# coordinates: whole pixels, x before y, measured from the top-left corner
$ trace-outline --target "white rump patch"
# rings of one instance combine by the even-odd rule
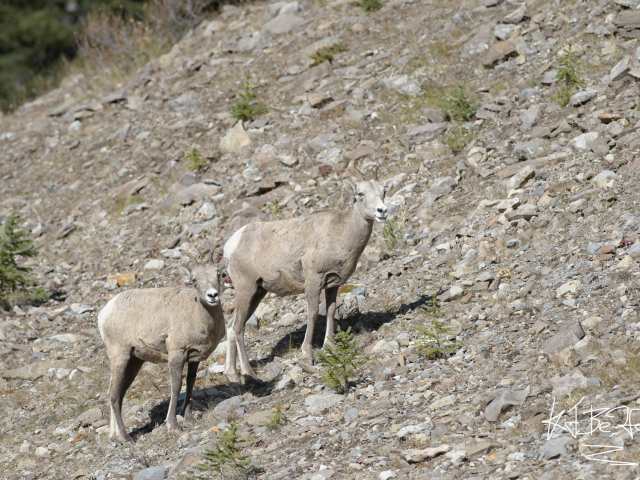
[[[223,249],[223,254],[224,258],[230,259],[231,256],[238,246],[243,232],[247,226],[247,224],[235,232],[229,239],[226,243]]]
[[[98,318],[98,326],[101,336],[104,342],[104,331],[103,333],[104,323],[108,317],[110,317],[115,307],[115,302],[119,295],[117,295],[112,299],[111,299],[99,313]]]

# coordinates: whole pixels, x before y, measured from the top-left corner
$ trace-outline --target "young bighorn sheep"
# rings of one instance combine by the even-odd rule
[[[213,253],[206,263],[198,263],[196,259],[187,253],[194,264],[188,274],[190,287],[183,287],[130,290],[119,294],[109,301],[98,316],[98,326],[111,363],[110,404],[110,439],[120,443],[132,440],[125,430],[121,414],[122,401],[127,390],[131,385],[144,362],[169,363],[171,383],[171,398],[166,420],[169,431],[180,431],[176,417],[177,404],[182,384],[183,364],[188,363],[185,399],[180,413],[187,423],[193,421],[190,401],[199,363],[209,357],[225,334],[225,323],[219,297],[219,282],[218,269],[213,263]]]
[[[355,184],[348,180],[343,183],[353,197],[353,204],[348,211],[323,211],[296,218],[271,222],[248,224],[233,234],[224,247],[224,257],[229,260],[228,271],[236,290],[236,309],[234,318],[227,325],[227,349],[225,374],[231,383],[241,381],[236,369],[236,356],[239,349],[241,373],[255,378],[255,373],[249,363],[244,340],[244,326],[268,291],[283,296],[305,293],[308,307],[308,324],[302,348],[304,358],[313,361],[312,335],[318,314],[321,290],[325,290],[327,310],[327,326],[324,340],[325,344],[332,338],[338,288],[345,283],[353,273],[372,232],[374,221],[385,222],[387,215],[387,208],[384,203],[385,192],[388,188],[388,182],[383,186],[376,180],[367,181],[354,168],[361,180]]]

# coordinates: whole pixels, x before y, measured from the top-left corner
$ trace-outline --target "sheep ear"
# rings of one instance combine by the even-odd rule
[[[355,184],[351,181],[347,179],[346,178],[343,182],[344,187],[346,188],[349,193],[353,196],[355,196],[356,192],[356,188]]]
[[[383,186],[383,187],[385,194],[389,191],[392,186],[393,182],[392,179],[388,179],[384,181]]]
[[[229,260],[226,258],[222,258],[224,259],[221,259],[217,266],[218,270],[218,279],[219,285],[222,281],[223,273],[228,270],[228,266]]]
[[[184,283],[186,284],[190,283],[191,279],[191,273],[189,269],[183,266],[178,266],[178,271],[179,271]]]

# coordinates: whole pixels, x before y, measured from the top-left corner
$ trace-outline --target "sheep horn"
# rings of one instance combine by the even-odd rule
[[[373,179],[376,181],[378,181],[378,168],[380,168],[376,165],[373,171]]]
[[[197,259],[193,255],[188,252],[185,251],[181,253],[185,253],[191,260],[195,265],[198,265],[199,263]]]
[[[213,249],[212,249],[209,255],[207,263],[212,264],[214,263],[214,257],[215,253]]]
[[[348,173],[354,176],[360,181],[364,181],[365,179],[363,174],[358,170],[356,166],[356,162],[353,160],[351,160],[348,165],[347,170]]]

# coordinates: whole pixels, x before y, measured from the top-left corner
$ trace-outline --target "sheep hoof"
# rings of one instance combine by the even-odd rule
[[[237,372],[225,372],[225,375],[230,383],[234,383],[238,384],[242,383],[242,379],[240,376]]]
[[[190,413],[186,413],[184,417],[183,425],[195,425],[195,420],[194,416]]]
[[[181,433],[182,431],[178,425],[177,423],[173,422],[167,424],[167,428],[170,433]]]
[[[124,433],[115,433],[110,436],[110,439],[118,444],[122,444],[123,445],[129,443],[133,443],[133,440],[128,434]]]
[[[303,359],[309,361],[312,365],[314,361],[313,348],[309,348],[307,349],[303,347],[302,351],[302,355]]]

